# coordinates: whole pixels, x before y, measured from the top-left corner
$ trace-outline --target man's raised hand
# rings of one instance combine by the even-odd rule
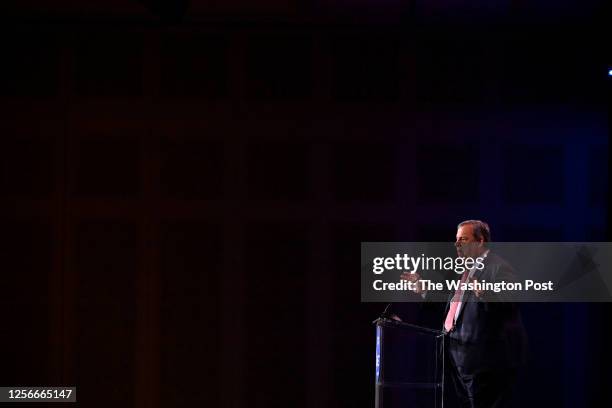
[[[400,275],[400,279],[415,283],[414,287],[413,292],[417,294],[421,294],[423,292],[423,288],[420,282],[421,279],[419,274],[415,272],[413,273],[408,272],[404,272]]]

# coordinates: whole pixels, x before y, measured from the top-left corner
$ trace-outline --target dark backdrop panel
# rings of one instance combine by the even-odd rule
[[[200,222],[168,222],[163,225],[161,235],[161,294],[159,314],[161,322],[161,343],[159,352],[161,356],[161,406],[189,407],[195,404],[207,406],[218,406],[222,400],[220,393],[220,376],[219,367],[223,362],[219,353],[220,347],[220,332],[219,281],[222,271],[222,245],[219,225]]]
[[[310,262],[311,240],[308,225],[301,223],[272,223],[255,222],[249,223],[245,239],[246,281],[247,292],[245,310],[248,335],[246,347],[246,389],[245,404],[254,407],[282,407],[288,404],[298,407],[306,406],[307,397],[305,380],[308,351],[308,330],[306,316],[308,274],[312,266]]]
[[[76,365],[76,383],[79,393],[79,403],[93,407],[131,407],[134,403],[135,359],[136,295],[136,273],[138,265],[138,230],[136,225],[120,221],[93,220],[80,222],[77,226],[75,237],[75,267],[78,278],[76,305],[76,351],[74,356]]]
[[[33,220],[3,220],[0,241],[3,274],[2,293],[0,298],[2,314],[4,323],[1,328],[3,369],[0,374],[0,382],[6,386],[16,386],[35,383],[45,384],[52,381],[51,355],[49,354],[51,334],[50,316],[52,312],[49,291],[53,260],[52,226],[45,222]]]
[[[361,242],[374,241],[392,241],[396,235],[393,225],[365,223],[338,223],[333,225],[332,233],[333,257],[332,302],[330,312],[332,358],[330,366],[333,384],[330,405],[337,407],[370,407],[373,401],[375,360],[374,350],[375,342],[375,331],[372,321],[384,310],[384,305],[360,303],[360,283],[356,272],[360,267],[360,258],[355,256],[359,251]]]

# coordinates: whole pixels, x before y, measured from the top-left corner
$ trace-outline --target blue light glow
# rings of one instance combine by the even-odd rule
[[[609,69],[608,74],[610,76],[612,76],[612,69]]]

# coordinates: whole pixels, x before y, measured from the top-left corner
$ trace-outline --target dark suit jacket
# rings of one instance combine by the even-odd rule
[[[493,292],[485,292],[481,298],[477,298],[473,291],[465,291],[463,301],[454,329],[449,334],[449,352],[455,364],[468,373],[473,373],[479,371],[513,368],[521,365],[526,361],[526,335],[522,322],[518,305]],[[516,276],[511,266],[500,257],[490,251],[484,262],[485,266],[482,270],[474,272],[474,277],[479,281],[486,280],[487,282],[514,281]],[[445,317],[449,309],[450,301],[446,306]]]

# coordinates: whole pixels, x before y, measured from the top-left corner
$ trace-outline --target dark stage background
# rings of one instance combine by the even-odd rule
[[[359,262],[360,241],[452,241],[458,221],[474,217],[489,221],[495,241],[608,241],[609,56],[605,41],[610,11],[599,1],[439,1],[435,2],[296,0],[169,1],[30,1],[3,5],[0,76],[1,135],[0,144],[0,254],[3,260],[0,386],[77,384],[80,407],[373,407],[374,330],[371,324],[385,305],[360,303]],[[523,304],[532,353],[517,398],[522,407],[605,406],[611,360],[609,304]],[[417,320],[416,310],[408,308],[407,318]]]

